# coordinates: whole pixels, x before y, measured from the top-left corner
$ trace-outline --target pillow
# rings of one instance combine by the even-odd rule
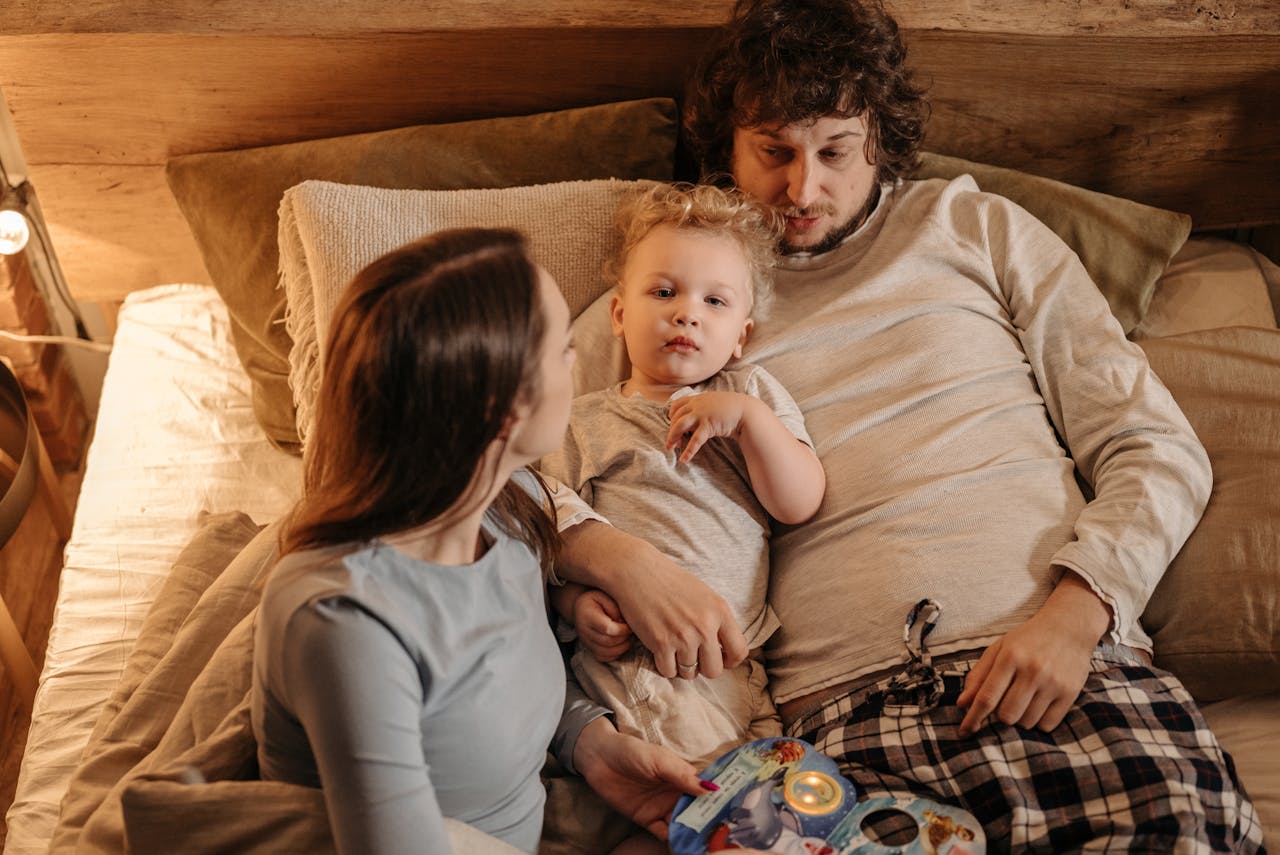
[[[673,176],[677,125],[675,102],[669,99],[649,99],[527,116],[422,126],[237,151],[187,155],[168,161],[168,184],[194,236],[212,280],[228,306],[236,350],[252,382],[254,411],[267,436],[277,445],[297,450],[293,399],[288,386],[290,340],[282,323],[286,296],[277,289],[277,210],[283,190],[309,178],[393,188],[448,189],[498,187],[594,178],[669,179]]]
[[[1232,326],[1248,326],[1276,329],[1277,323],[1269,296],[1263,265],[1270,263],[1251,247],[1218,238],[1197,237],[1190,239],[1175,255],[1159,279],[1146,315],[1130,334],[1134,340],[1181,334],[1193,331]]]
[[[304,443],[313,423],[313,405],[323,367],[323,355],[333,311],[341,293],[353,275],[379,256],[427,233],[446,228],[466,226],[515,227],[527,235],[533,255],[556,279],[574,315],[607,289],[602,268],[617,244],[613,219],[618,203],[640,183],[610,179],[509,188],[449,191],[393,190],[309,181],[287,191],[280,207],[281,280],[288,300],[287,329],[294,342],[290,357],[290,380],[297,408],[297,430]]]
[[[1139,342],[1152,366],[1174,396],[1208,452],[1214,472],[1214,487],[1203,517],[1153,593],[1141,618],[1153,639],[1157,664],[1175,673],[1200,702],[1260,692],[1280,685],[1280,358],[1280,331],[1234,326]]]
[[[1280,718],[1280,694],[1272,694],[1233,698],[1201,707],[1204,718],[1224,749],[1231,755],[1240,779],[1246,783],[1247,790],[1269,841],[1280,831],[1280,762],[1276,762],[1277,748],[1274,736],[1275,724]]]
[[[1127,334],[1143,319],[1154,292],[1156,281],[1175,252],[1183,245],[1190,231],[1191,217],[1020,172],[926,152],[913,178],[953,178],[970,173],[983,191],[999,194],[1015,202],[1042,221],[1076,252]]]
[[[630,376],[631,366],[625,346],[621,338],[613,335],[610,320],[611,293],[604,292],[575,318],[572,324],[571,332],[579,357],[574,361],[573,372],[575,395],[581,395],[596,391],[621,382]]]

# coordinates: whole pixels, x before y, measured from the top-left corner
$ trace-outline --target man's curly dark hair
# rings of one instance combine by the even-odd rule
[[[868,126],[868,159],[876,165],[878,179],[885,182],[909,174],[916,165],[928,112],[923,88],[914,83],[897,24],[877,0],[738,0],[731,18],[701,58],[686,92],[684,123],[690,146],[704,177],[730,172],[734,128],[803,123],[829,116],[850,117],[863,115]]]

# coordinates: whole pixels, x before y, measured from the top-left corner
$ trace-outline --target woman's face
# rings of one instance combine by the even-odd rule
[[[570,315],[568,307],[554,279],[542,268],[538,267],[540,300],[545,324],[537,383],[530,400],[518,405],[516,411],[517,420],[511,435],[511,450],[526,461],[536,460],[560,448],[567,428],[574,391],[572,368],[576,357],[570,333]]]

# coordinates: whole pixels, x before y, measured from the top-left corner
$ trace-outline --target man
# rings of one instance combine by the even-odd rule
[[[1087,846],[1158,851],[1256,850],[1262,832],[1230,764],[1177,678],[1149,667],[1150,642],[1137,621],[1146,599],[1202,513],[1212,482],[1207,457],[1175,403],[1113,318],[1079,261],[1054,234],[1011,202],[979,192],[971,180],[910,182],[927,108],[908,70],[896,23],[872,0],[742,0],[697,71],[686,106],[686,126],[706,176],[730,173],[740,188],[787,217],[773,313],[754,333],[747,352],[794,392],[828,475],[827,499],[812,522],[775,533],[770,600],[783,625],[769,649],[770,678],[789,734],[810,740],[836,759],[862,795],[916,795],[960,805],[976,815],[995,849],[1059,851]],[[710,679],[743,656],[741,635],[716,599],[647,546],[594,521],[566,530],[566,572],[609,592],[665,677],[693,663]],[[1096,496],[1086,503],[1076,471]]]

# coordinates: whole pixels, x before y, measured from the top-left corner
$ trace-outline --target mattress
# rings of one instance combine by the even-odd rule
[[[261,524],[280,516],[296,500],[301,484],[301,461],[271,446],[252,415],[249,381],[233,351],[226,307],[213,289],[195,285],[164,285],[131,294],[121,309],[71,537],[68,544],[46,656],[14,803],[9,812],[5,854],[45,853],[65,787],[96,721],[97,712],[114,687],[152,600],[177,555],[193,534],[201,511],[242,510]]]

